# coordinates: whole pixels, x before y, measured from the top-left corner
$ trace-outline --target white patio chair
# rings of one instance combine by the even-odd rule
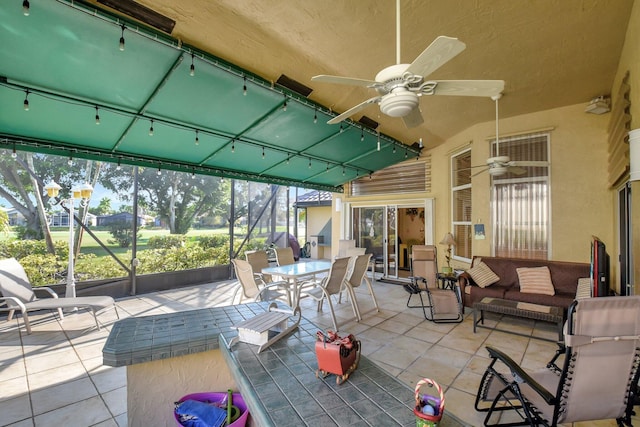
[[[338,327],[333,306],[331,299],[331,295],[338,295],[344,288],[344,284],[346,277],[350,258],[340,258],[333,261],[328,275],[319,281],[313,282],[302,286],[300,290],[300,298],[310,297],[318,302],[317,310],[321,312],[324,299],[327,299],[335,331],[338,331]],[[357,310],[353,299],[351,299],[354,315],[358,317]]]

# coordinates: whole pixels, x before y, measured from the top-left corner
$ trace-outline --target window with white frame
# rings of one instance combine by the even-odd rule
[[[452,156],[452,178],[451,182],[452,200],[452,233],[456,242],[452,252],[454,257],[469,260],[471,259],[472,228],[471,177],[471,152],[470,149]]]
[[[546,133],[536,133],[500,139],[498,145],[492,142],[492,156],[507,156],[515,165],[509,168],[506,174],[492,177],[492,204],[493,246],[495,256],[537,259],[548,259],[549,255],[550,220],[549,151],[550,134]]]

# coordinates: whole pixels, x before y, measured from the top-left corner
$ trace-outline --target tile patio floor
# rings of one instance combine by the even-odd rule
[[[126,426],[126,369],[102,366],[102,348],[115,317],[112,310],[98,317],[105,327],[97,331],[91,314],[81,311],[66,315],[62,323],[51,313],[31,315],[33,334],[27,336],[21,319],[19,331],[15,320],[6,323],[6,316],[0,317],[0,426],[40,427],[59,426]],[[483,416],[473,409],[475,394],[482,374],[489,361],[484,346],[489,345],[502,349],[526,368],[538,368],[545,365],[555,351],[553,343],[482,329],[473,335],[471,314],[467,313],[462,324],[437,324],[424,320],[421,309],[409,309],[405,307],[408,294],[398,285],[375,282],[374,287],[381,311],[376,312],[365,286],[356,289],[363,320],[355,323],[349,302],[335,305],[341,333],[354,333],[362,342],[363,354],[413,388],[416,381],[424,377],[433,378],[446,389],[446,410],[472,426],[482,425]],[[141,316],[231,304],[234,282],[218,282],[210,284],[124,298],[117,301],[120,317]],[[502,323],[502,327],[530,335],[555,338],[555,325],[511,318],[488,317],[487,324]],[[326,303],[324,312],[317,313],[315,303],[307,299],[302,302],[303,315],[323,329],[333,328]],[[616,426],[614,420],[597,423],[574,424],[582,426]]]

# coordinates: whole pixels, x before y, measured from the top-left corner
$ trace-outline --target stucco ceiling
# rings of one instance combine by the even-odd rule
[[[633,0],[429,0],[401,0],[401,61],[409,63],[439,35],[455,37],[466,43],[467,49],[429,77],[435,79],[505,79],[505,96],[501,102],[501,116],[506,117],[568,105],[584,103],[597,96],[609,93],[621,50]],[[288,0],[139,0],[138,2],[176,21],[172,36],[273,81],[284,74],[312,88],[311,99],[339,113],[374,95],[370,89],[311,82],[311,77],[318,74],[329,74],[372,79],[380,69],[395,63],[395,2],[391,0],[334,0],[330,1]],[[381,131],[408,144],[422,137],[428,149],[476,123],[492,120],[494,113],[493,102],[487,98],[433,96],[421,98],[421,108],[426,121],[423,125],[407,131],[401,119],[392,119],[380,114],[377,106],[371,106],[352,118],[356,120],[363,114],[379,122]]]
[[[299,186],[328,191],[342,191],[344,183],[418,155],[420,138],[428,149],[473,125],[494,119],[493,101],[488,97],[422,96],[420,103],[425,124],[408,130],[401,119],[384,116],[374,104],[352,117],[344,128],[326,121],[376,94],[370,89],[310,81],[313,75],[326,74],[371,79],[382,69],[396,62],[396,2],[392,0],[182,0],[138,0],[140,4],[176,22],[170,34],[140,26],[102,3],[135,3],[131,0],[3,0],[0,9],[0,147],[45,152],[167,169]],[[427,77],[436,80],[502,80],[506,82],[501,108],[501,118],[582,103],[609,92],[618,63],[633,0],[443,0],[421,1],[401,0],[401,62],[410,63],[440,34],[466,42],[466,49]],[[283,74],[313,89],[308,99],[274,82]],[[381,124],[376,130],[356,122],[363,114]]]

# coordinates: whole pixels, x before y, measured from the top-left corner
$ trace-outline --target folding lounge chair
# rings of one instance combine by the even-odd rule
[[[412,245],[411,264],[412,276],[410,277],[411,283],[404,285],[404,289],[410,294],[406,304],[408,308],[422,308],[425,319],[438,323],[460,323],[463,319],[463,313],[462,300],[459,287],[455,284],[454,289],[439,289],[437,285],[437,251],[435,245]],[[410,305],[411,299],[414,295],[418,295],[420,299],[420,305]],[[426,305],[423,297],[424,292],[427,298]]]
[[[506,354],[492,347],[487,347],[491,361],[481,381],[475,403],[476,410],[488,412],[483,425],[539,425],[550,426],[605,419],[615,419],[620,426],[631,425],[631,417],[637,393],[640,359],[640,296],[589,298],[577,300],[570,306],[566,326],[565,341],[545,368],[529,373],[524,370]],[[564,360],[560,367],[555,363],[560,355],[564,355]]]
[[[111,296],[93,296],[69,298],[60,298],[51,288],[45,287],[32,288],[28,278],[21,264],[14,258],[0,260],[0,291],[2,295],[0,299],[0,311],[9,311],[7,321],[12,320],[15,311],[20,310],[28,334],[31,334],[31,328],[28,316],[28,312],[39,310],[57,310],[61,321],[64,317],[62,309],[81,308],[86,308],[92,312],[97,328],[101,329],[97,317],[97,313],[110,308],[114,309],[119,319],[119,315],[114,300]],[[49,294],[50,298],[38,299],[34,291],[42,291]]]

